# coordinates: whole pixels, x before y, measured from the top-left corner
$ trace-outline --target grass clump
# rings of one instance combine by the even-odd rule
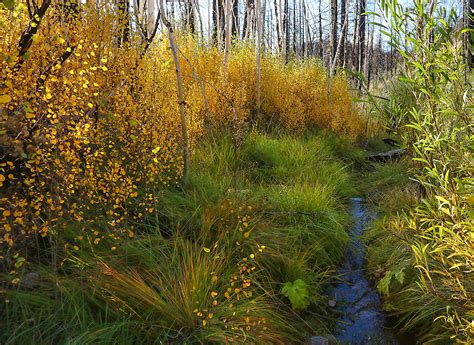
[[[334,155],[331,141],[325,136],[312,134],[300,139],[287,135],[270,136],[254,132],[238,151],[227,135],[205,141],[196,147],[188,184],[161,192],[156,212],[147,218],[149,222],[127,242],[111,248],[105,237],[98,245],[91,240],[76,250],[68,247],[68,257],[56,271],[30,266],[25,271],[38,272],[41,286],[33,289],[26,289],[21,279],[15,289],[8,288],[8,308],[0,341],[5,344],[22,343],[89,343],[97,341],[107,344],[133,342],[148,344],[157,342],[204,343],[245,342],[258,343],[305,342],[311,335],[328,333],[327,302],[322,289],[341,257],[347,238],[345,229],[348,219],[346,208],[341,205],[343,199],[353,191],[349,164]],[[284,286],[304,286],[305,297],[289,294]],[[76,226],[67,229],[73,239],[83,235],[84,230]],[[292,309],[292,302],[302,298],[305,308]],[[23,328],[29,322],[33,322],[33,327]]]
[[[342,146],[343,138],[338,141],[333,137],[325,133],[320,133],[316,135],[310,135],[300,139],[290,136],[279,135],[274,138],[269,138],[265,135],[252,136],[244,149],[243,156],[252,163],[251,176],[256,182],[262,181],[277,184],[281,181],[295,183],[307,181],[310,185],[318,183],[328,188],[334,188],[337,197],[345,197],[353,195],[358,192],[354,189],[350,174],[350,165],[356,162],[346,157],[349,161],[342,160],[340,155],[335,148],[336,144]]]

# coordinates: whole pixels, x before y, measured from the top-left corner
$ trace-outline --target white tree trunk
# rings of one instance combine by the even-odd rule
[[[154,32],[153,31],[155,27],[156,16],[155,11],[155,0],[147,0],[147,23],[146,21],[147,29],[148,33]]]
[[[255,0],[255,12],[257,19],[257,25],[256,56],[256,68],[257,72],[256,91],[256,109],[258,113],[260,111],[261,101],[261,66],[260,62],[261,56],[261,46],[262,24],[261,1],[262,0]]]
[[[227,67],[228,60],[231,48],[231,44],[232,24],[232,20],[233,12],[232,14],[233,6],[233,0],[226,0],[225,5],[225,45],[224,62],[224,66]]]
[[[181,118],[181,124],[183,147],[183,181],[187,182],[188,175],[189,161],[189,151],[188,136],[185,105],[184,92],[181,69],[178,57],[178,50],[175,41],[174,32],[173,28],[171,24],[166,17],[165,8],[163,4],[163,0],[160,0],[161,16],[162,20],[164,24],[168,30],[169,41],[173,56],[175,67],[177,79],[177,86],[179,106]]]

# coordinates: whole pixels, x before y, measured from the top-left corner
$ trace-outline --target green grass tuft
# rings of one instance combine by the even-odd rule
[[[301,137],[253,133],[237,151],[228,134],[203,140],[193,153],[189,179],[186,185],[162,191],[156,213],[140,226],[133,239],[112,251],[106,238],[98,245],[83,245],[79,250],[71,251],[57,272],[38,269],[42,285],[33,291],[20,287],[8,290],[9,303],[0,342],[7,344],[59,343],[72,344],[157,343],[155,342],[202,343],[248,342],[258,344],[306,341],[313,334],[328,334],[327,302],[322,288],[341,259],[348,237],[345,229],[349,221],[344,199],[355,194],[352,170],[356,156],[344,157],[352,143],[324,133],[311,134]],[[299,280],[303,281],[308,293],[308,307],[303,310],[292,310],[289,298],[282,293],[282,285]],[[65,225],[69,238],[75,238],[83,232],[80,223]]]

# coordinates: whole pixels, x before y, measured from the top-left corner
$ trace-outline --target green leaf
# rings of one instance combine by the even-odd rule
[[[372,22],[368,23],[371,24],[375,26],[377,26],[382,28],[387,29],[387,26],[377,22]]]
[[[391,271],[387,271],[384,277],[378,282],[377,287],[378,291],[385,295],[387,295],[389,294],[389,290],[390,284],[393,274],[393,272]]]
[[[368,11],[361,14],[366,16],[370,15],[373,15],[377,17],[381,17],[381,15],[379,13],[371,11]]]
[[[293,283],[289,282],[285,283],[282,288],[282,292],[285,296],[289,298],[293,309],[305,309],[310,305],[309,298],[309,294],[307,288],[307,284],[301,279],[296,279]]]
[[[405,275],[404,270],[404,268],[401,269],[401,270],[395,273],[395,279],[401,284],[403,284]]]

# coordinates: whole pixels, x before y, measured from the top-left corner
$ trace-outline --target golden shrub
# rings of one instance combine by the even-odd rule
[[[42,19],[26,54],[19,57],[18,44],[26,27],[31,26],[25,4],[20,3],[14,10],[0,9],[1,62],[0,103],[0,140],[1,144],[0,185],[2,192],[0,203],[0,246],[5,246],[11,254],[37,236],[47,236],[52,230],[57,234],[72,225],[81,228],[85,234],[59,243],[73,249],[85,238],[97,244],[103,241],[119,241],[133,235],[148,213],[153,213],[159,202],[157,195],[159,190],[178,183],[182,172],[181,141],[175,67],[165,37],[152,46],[143,57],[141,37],[135,33],[127,45],[117,45],[118,30],[115,11],[106,5],[97,11],[82,5],[79,16],[65,16],[58,7],[52,7]],[[256,120],[262,123],[269,121],[288,130],[299,132],[312,127],[327,128],[354,137],[361,132],[359,116],[352,108],[346,80],[343,76],[333,79],[330,95],[325,70],[317,60],[286,64],[276,57],[266,56],[262,59],[262,102],[260,113],[256,113],[256,61],[254,47],[244,43],[235,47],[226,67],[222,52],[183,34],[178,40],[185,92],[188,127],[191,149],[209,129],[242,128],[257,115]]]

